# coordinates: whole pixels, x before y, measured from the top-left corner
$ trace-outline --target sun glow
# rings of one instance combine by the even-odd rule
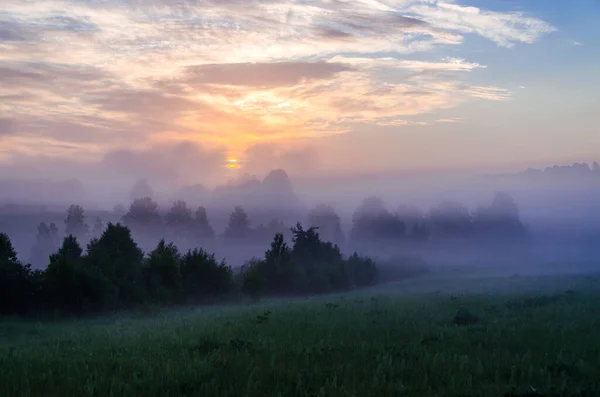
[[[235,169],[239,168],[239,164],[237,159],[233,158],[231,158],[227,160],[227,168],[234,169]]]

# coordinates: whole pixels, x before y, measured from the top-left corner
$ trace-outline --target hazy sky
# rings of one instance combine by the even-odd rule
[[[262,173],[271,168],[284,167],[293,175],[335,174],[364,170],[491,166],[591,159],[600,151],[600,119],[597,102],[600,58],[600,3],[596,0],[262,0],[130,0],[0,0],[0,176],[105,178],[118,170],[114,178],[144,175],[182,183],[213,182],[243,172]],[[227,160],[238,160],[239,170],[227,169]]]

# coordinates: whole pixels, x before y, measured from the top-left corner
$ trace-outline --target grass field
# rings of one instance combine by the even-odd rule
[[[271,301],[258,304],[169,311],[142,316],[133,314],[50,324],[13,320],[0,320],[0,396],[7,396],[326,396],[514,396],[600,396],[600,277],[581,276],[511,277],[483,278],[476,276],[460,278],[450,274],[419,278],[356,293],[287,301]]]

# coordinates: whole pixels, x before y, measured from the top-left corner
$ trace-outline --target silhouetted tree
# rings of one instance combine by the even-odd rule
[[[170,210],[165,216],[165,222],[168,232],[175,237],[189,236],[193,228],[192,210],[189,209],[185,201],[179,200],[174,202]]]
[[[308,292],[322,293],[331,290],[338,290],[348,288],[349,284],[348,276],[344,268],[344,263],[343,258],[338,246],[328,242],[322,242],[315,226],[304,230],[301,224],[297,223],[296,227],[292,228],[293,239],[292,260],[299,266],[298,275],[300,279],[298,284],[304,285],[302,289]]]
[[[92,240],[88,246],[86,262],[100,271],[103,275],[114,287],[115,294],[113,303],[129,306],[143,300],[145,296],[144,280],[142,273],[144,254],[132,238],[130,229],[122,225],[109,223],[100,238]]]
[[[353,287],[363,287],[370,286],[376,283],[378,274],[376,266],[373,260],[369,258],[364,258],[355,253],[347,259],[345,268],[348,273],[348,277]]]
[[[341,227],[340,217],[331,206],[327,205],[321,204],[309,211],[308,218],[308,225],[318,227],[319,233],[324,240],[332,242],[339,245],[345,243],[345,237]]]
[[[123,217],[123,221],[127,227],[137,233],[142,233],[146,235],[158,235],[162,225],[162,218],[158,211],[158,204],[148,197],[145,198],[135,199],[130,206],[129,210]]]
[[[215,235],[214,231],[209,221],[206,209],[200,205],[196,211],[194,215],[193,224],[193,233],[197,238],[202,239],[214,239]]]
[[[102,308],[103,293],[106,288],[106,281],[96,272],[90,271],[86,272],[85,266],[82,255],[83,251],[79,244],[74,236],[70,235],[65,238],[61,247],[58,251],[50,256],[50,262],[44,274],[45,296],[49,305],[54,309],[69,314],[82,314],[89,311],[98,310]]]
[[[85,221],[84,209],[78,205],[71,205],[67,211],[67,216],[64,222],[65,224],[65,235],[67,236],[71,235],[78,239],[83,240],[88,236],[89,228]]]
[[[186,253],[181,259],[180,266],[183,283],[183,289],[186,301],[190,303],[198,303],[219,296],[223,296],[229,294],[233,287],[233,274],[231,269],[224,261],[218,262],[213,254],[209,254],[202,249],[194,249]]]
[[[169,303],[175,303],[179,301],[181,297],[182,283],[182,278],[180,270],[180,255],[176,246],[172,243],[168,244],[162,239],[153,251],[149,254],[144,267],[144,274],[147,288],[150,298],[156,302]]]
[[[250,226],[250,222],[248,216],[244,210],[242,206],[236,206],[230,216],[229,220],[228,225],[224,233],[224,237],[229,238],[235,239],[246,238],[250,236],[251,232]]]
[[[23,314],[28,309],[32,296],[32,288],[30,282],[30,276],[31,270],[29,266],[23,266],[18,260],[17,255],[9,238],[6,234],[0,232],[0,314],[9,315]]]
[[[594,162],[592,167],[592,171],[596,172],[600,172],[600,164],[598,162]]]

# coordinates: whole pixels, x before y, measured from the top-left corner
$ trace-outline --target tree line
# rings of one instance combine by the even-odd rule
[[[510,195],[500,192],[495,195],[490,205],[478,207],[473,213],[467,207],[457,202],[445,201],[425,213],[413,206],[401,206],[395,211],[388,210],[381,199],[374,196],[366,198],[355,211],[352,217],[352,226],[348,234],[343,231],[340,217],[331,205],[318,205],[309,211],[306,218],[306,225],[317,227],[322,238],[338,245],[343,250],[348,247],[360,247],[366,243],[379,245],[424,244],[430,241],[440,241],[461,239],[479,242],[483,239],[491,241],[505,240],[526,241],[528,236],[527,229],[521,221],[518,207]],[[292,237],[290,230],[282,221],[274,219],[254,227],[249,216],[242,206],[236,206],[230,214],[225,230],[218,236],[211,224],[206,208],[200,206],[194,210],[181,200],[175,201],[167,213],[161,213],[158,204],[148,196],[132,200],[128,210],[123,211],[120,222],[129,228],[137,241],[147,249],[153,245],[158,236],[186,247],[194,247],[219,238],[225,242],[267,244],[274,234],[280,233],[288,238]],[[101,218],[96,218],[92,228],[86,223],[83,207],[72,204],[68,209],[65,221],[64,236],[72,235],[82,242],[86,242],[93,238],[98,238],[105,228]],[[29,263],[43,266],[48,256],[58,248],[61,240],[59,229],[55,224],[41,222],[38,231]]]
[[[80,315],[132,308],[148,305],[176,305],[208,303],[247,296],[255,300],[263,296],[284,296],[342,291],[372,285],[377,282],[377,268],[373,260],[354,254],[346,259],[335,244],[322,241],[315,227],[305,229],[299,223],[292,230],[292,245],[288,246],[282,234],[276,233],[270,247],[262,258],[253,258],[235,272],[228,264],[201,248],[180,252],[176,245],[161,239],[152,251],[144,254],[132,237],[131,231],[126,225],[109,223],[100,236],[91,240],[84,249],[73,234],[83,230],[68,228],[70,234],[64,238],[59,249],[49,256],[47,267],[35,271],[30,265],[20,262],[8,236],[0,233],[0,313],[6,315],[58,313],[66,315]]]

